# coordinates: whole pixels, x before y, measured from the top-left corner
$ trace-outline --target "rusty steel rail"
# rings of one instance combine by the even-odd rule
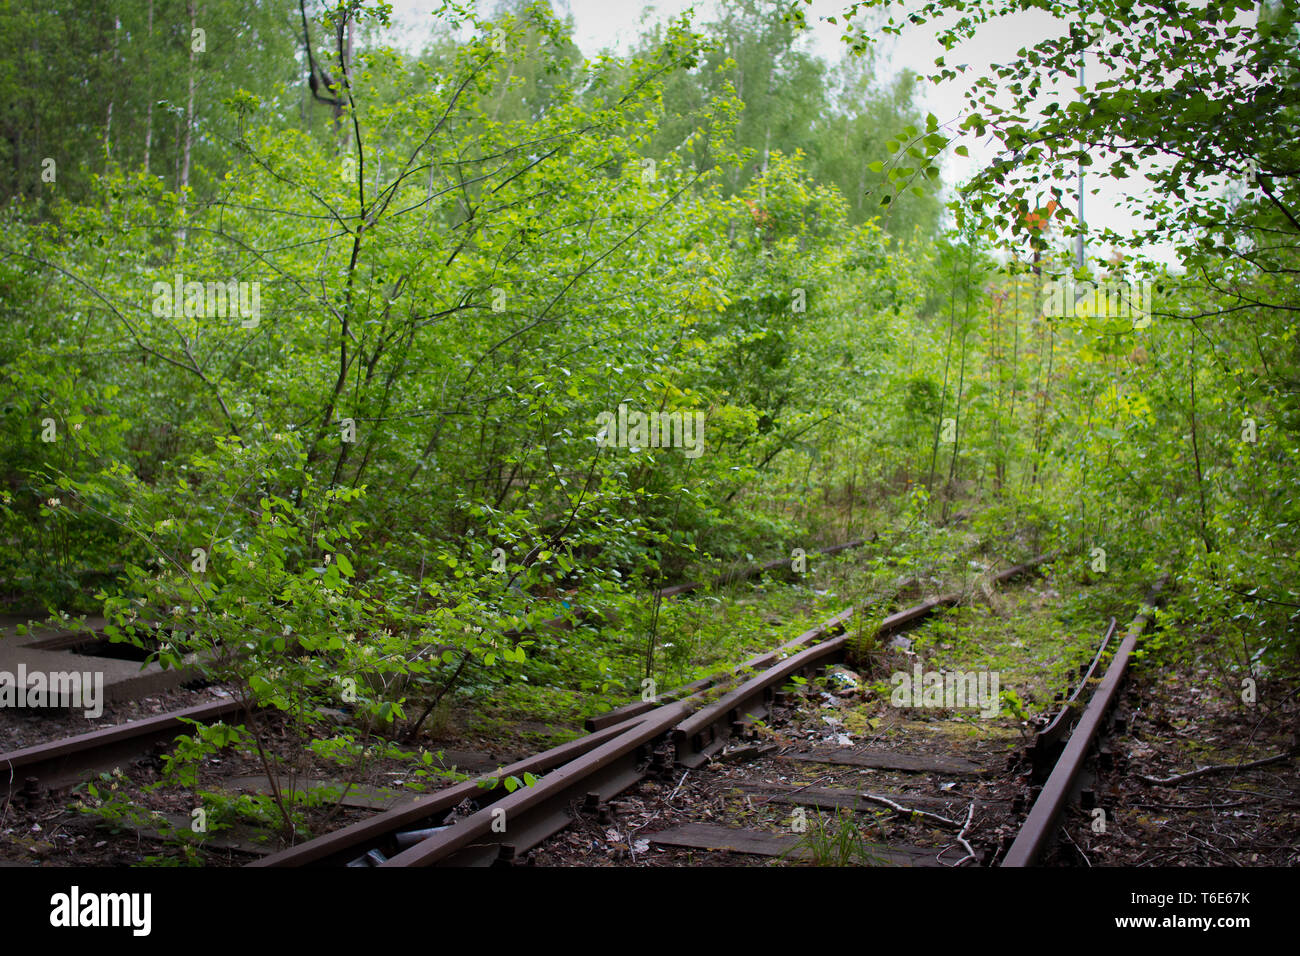
[[[701,690],[628,717],[621,722],[497,771],[497,778],[531,772],[545,774],[533,784],[504,795],[499,785],[488,792],[472,780],[249,864],[264,867],[340,864],[356,866],[482,866],[511,862],[572,822],[572,807],[580,801],[592,810],[646,777],[652,766],[667,767],[662,753],[654,753],[660,743],[672,737],[680,764],[695,759],[694,742],[707,732],[710,736],[704,747],[710,749],[722,738],[711,729],[770,700],[774,688],[793,674],[824,665],[842,654],[848,638],[844,632],[858,609],[850,607],[777,649],[753,659],[749,665],[767,667],[718,700],[697,709]],[[881,627],[895,630],[922,618],[937,608],[961,600],[962,594],[948,594],[892,615]],[[1044,555],[995,576],[996,581],[1008,580],[1050,559]],[[475,812],[448,825],[447,814],[469,798]]]
[[[604,743],[616,738],[642,722],[637,717],[614,727],[590,734],[502,767],[494,774],[486,774],[425,796],[410,803],[266,857],[249,865],[256,867],[283,867],[341,864],[354,860],[362,850],[377,850],[384,859],[399,846],[396,836],[401,831],[441,826],[446,815],[467,800],[477,803],[491,803],[506,792],[502,782],[505,778],[530,773],[545,773],[572,762]],[[495,782],[495,786],[485,788],[483,781]]]
[[[243,706],[233,701],[216,701],[33,746],[0,755],[0,794],[9,798],[18,790],[51,789],[77,782],[84,773],[111,769],[125,758],[141,755],[155,744],[169,742],[186,730],[183,720],[216,721],[239,713]],[[62,649],[96,640],[103,632],[105,622],[101,620],[86,630],[65,629],[51,633],[31,645],[43,649]],[[589,730],[598,730],[617,725],[656,707],[652,702],[616,714],[604,715]],[[733,573],[729,578],[739,580],[782,566],[786,562],[779,560]],[[826,556],[865,544],[866,539],[860,538],[814,552]],[[656,592],[663,596],[689,592],[704,586],[701,582],[689,582]],[[538,623],[537,628],[569,626],[565,617],[558,617]],[[686,694],[709,685],[711,678],[688,687]],[[576,615],[580,621],[590,613],[586,608],[575,608]],[[518,772],[533,769],[531,764]]]
[[[567,826],[571,820],[567,807],[582,794],[596,794],[596,801],[607,800],[643,779],[644,773],[639,767],[646,747],[673,727],[687,712],[687,702],[676,702],[645,718],[637,718],[602,733],[618,733],[582,756],[550,772],[530,787],[522,788],[381,863],[392,867],[489,865],[498,861],[507,862]]]
[[[1037,733],[1029,751],[1035,782],[1041,783],[1048,775],[1059,758],[1065,746],[1064,742],[1075,725],[1081,712],[1079,704],[1089,683],[1096,675],[1117,627],[1117,621],[1113,616],[1090,664],[1082,666],[1078,683],[1046,727]]]
[[[616,795],[646,777],[651,745],[688,716],[699,690],[677,701],[653,706],[654,714],[635,714],[614,725],[499,770],[497,778],[529,772],[546,774],[538,782],[507,795],[501,785],[489,791],[472,780],[250,864],[262,867],[344,864],[408,866],[439,865],[487,865],[513,859],[571,823],[569,808],[576,799],[598,803]],[[476,813],[448,827],[441,826],[445,816],[468,798],[476,804]],[[414,846],[405,846],[415,836],[423,836]],[[776,657],[776,651],[754,660]],[[816,628],[800,638],[820,633]]]
[[[720,684],[743,671],[765,666],[776,660],[779,655],[822,635],[837,619],[833,618],[776,649],[750,659],[731,672],[709,676],[665,694],[659,695],[659,702],[681,699]],[[932,598],[888,617],[879,626],[877,634],[891,634],[901,632],[939,608],[956,604],[966,595],[958,591]],[[636,701],[588,719],[585,724],[587,730],[597,730],[637,715],[649,712],[659,706],[658,702]],[[996,575],[991,579],[991,583],[1003,583],[1052,559],[1057,552],[1048,552]],[[823,554],[834,553],[859,545],[859,540],[823,550]],[[895,593],[918,583],[917,579],[911,578],[898,582],[895,586]],[[840,629],[833,629],[830,634],[840,633]]]
[[[77,781],[84,772],[111,769],[124,758],[141,755],[155,744],[168,742],[187,730],[186,720],[195,720],[206,723],[220,720],[242,712],[243,706],[238,701],[228,700],[196,705],[175,711],[25,748],[0,755],[0,792],[12,795],[19,786],[29,791],[34,787],[57,788]]]
[[[655,709],[663,704],[693,696],[703,691],[735,680],[740,674],[768,665],[777,660],[778,656],[822,635],[829,621],[802,634],[772,651],[754,656],[733,669],[714,674],[658,695],[654,701],[634,701],[602,714],[587,718],[585,725],[587,730],[594,731]],[[894,594],[916,583],[915,577],[898,582],[894,589]],[[822,552],[829,553],[855,546],[855,542],[850,542]]]
[[[810,640],[833,634],[838,635],[814,645],[775,664],[706,707],[683,720],[672,729],[678,763],[688,767],[698,767],[724,746],[732,726],[739,721],[759,719],[767,715],[775,694],[776,686],[790,677],[820,665],[825,665],[841,658],[847,638],[843,633],[846,624],[857,611],[851,607],[809,632]]]
[[[833,636],[842,632],[846,621],[853,615],[855,609],[849,609],[812,628],[773,650],[753,657],[731,670],[698,680],[657,697],[655,701],[640,701],[625,705],[607,713],[588,719],[585,724],[590,731],[657,709],[664,704],[697,696],[704,691],[735,680],[740,676],[756,669],[769,666],[781,659],[783,655],[827,635]]]
[[[1054,834],[1056,822],[1073,793],[1076,781],[1091,747],[1117,695],[1138,640],[1152,619],[1158,599],[1168,579],[1164,574],[1151,589],[1141,610],[1133,621],[1051,773],[1001,864],[1005,867],[1026,867],[1034,865]]]
[[[730,680],[741,671],[764,666],[774,660],[779,653],[804,643],[809,639],[809,631],[771,652],[755,656],[732,671],[726,671],[700,679],[656,697],[653,701],[634,701],[602,714],[587,718],[583,725],[590,732],[622,722],[630,717],[647,713],[666,703],[686,698]],[[781,559],[763,565],[750,567],[740,574],[723,574],[715,578],[714,586],[720,586],[783,567],[787,562]],[[823,556],[830,556],[867,544],[867,539],[859,538],[813,552]],[[651,593],[663,597],[673,597],[696,590],[705,586],[702,582],[690,582]],[[905,581],[897,587],[907,586]]]
[[[842,635],[851,619],[860,609],[850,608],[823,622],[777,651],[763,656],[775,661],[781,651],[826,637],[832,638],[771,667],[767,672],[751,679],[683,722],[673,731],[678,763],[690,767],[698,766],[722,749],[733,725],[765,717],[769,712],[776,685],[791,675],[828,664],[842,655],[846,640]],[[913,626],[940,608],[957,604],[966,596],[963,591],[954,591],[922,602],[887,617],[877,626],[876,635],[895,634]],[[990,580],[994,583],[1003,583],[1029,571],[1050,560],[1054,553],[1047,553],[999,573]]]

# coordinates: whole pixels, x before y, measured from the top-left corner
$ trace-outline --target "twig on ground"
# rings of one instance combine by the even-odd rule
[[[1152,777],[1144,775],[1136,775],[1138,779],[1150,784],[1161,786],[1170,786],[1211,774],[1232,771],[1251,769],[1291,760],[1296,756],[1296,751],[1288,751],[1267,758],[1240,764],[1221,764],[1204,767],[1185,773],[1162,778]]]
[[[972,822],[976,802],[972,801],[969,806],[966,819],[956,839],[965,849],[968,854],[952,866],[959,867],[967,861],[976,858],[974,851],[965,836]]]
[[[1215,804],[1214,803],[1194,804],[1146,803],[1136,803],[1130,805],[1134,808],[1141,809],[1168,810],[1223,810],[1256,804],[1258,800],[1244,800],[1239,802]]]
[[[891,800],[864,791],[859,794],[863,799],[886,806],[901,814],[914,815],[949,827],[964,832],[963,825],[954,820],[932,813],[903,806]],[[970,806],[972,813],[974,805]]]
[[[1076,850],[1083,859],[1089,868],[1091,868],[1092,864],[1082,849],[1072,838],[1067,827],[1062,826],[1061,829],[1070,843]]]
[[[683,785],[685,780],[689,773],[689,769],[683,772],[683,774],[677,786],[667,798],[668,802],[671,802]]]

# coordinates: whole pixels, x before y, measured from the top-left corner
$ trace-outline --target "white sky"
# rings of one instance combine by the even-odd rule
[[[971,41],[946,53],[948,67],[967,62],[972,72],[937,87],[921,82],[917,101],[943,123],[958,123],[965,112],[964,92],[972,85],[973,74],[986,73],[991,63],[1011,61],[1020,47],[1031,45],[1061,29],[1048,14],[1037,11],[1004,18],[986,26]],[[661,20],[695,7],[698,23],[710,19],[714,9],[713,0],[659,0],[653,4],[621,0],[552,0],[559,13],[571,12],[575,21],[575,40],[585,55],[592,56],[605,49],[626,53],[645,15]],[[1085,185],[1085,215],[1092,229],[1108,227],[1122,234],[1129,234],[1138,223],[1119,203],[1126,192],[1146,188],[1140,177],[1114,182],[1090,170]],[[907,67],[921,74],[934,69],[934,59],[945,53],[933,37],[935,30],[929,25],[905,29],[901,37],[883,37],[878,43],[884,80]],[[828,62],[838,62],[843,49],[840,26],[824,23],[823,17],[842,14],[846,0],[816,0],[806,11],[810,28],[809,48]],[[961,141],[971,150],[969,160],[949,153],[944,179],[950,185],[965,179],[983,167],[994,154],[985,144],[968,138]],[[419,24],[428,23],[432,0],[393,0],[395,20],[409,29],[411,38],[423,32]],[[1077,183],[1073,177],[1061,185],[1071,209],[1077,210]],[[1174,259],[1170,249],[1152,249],[1147,254],[1166,263]],[[1089,245],[1089,258],[1106,258],[1111,250]],[[1101,78],[1095,67],[1085,75],[1089,84]],[[1095,157],[1094,171],[1105,165],[1103,157]],[[490,9],[495,3],[480,0],[480,8]],[[1072,89],[1059,94],[1072,99]]]

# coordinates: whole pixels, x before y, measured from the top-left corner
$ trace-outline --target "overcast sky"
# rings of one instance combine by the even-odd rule
[[[712,0],[660,0],[652,5],[625,0],[553,0],[553,6],[562,13],[571,12],[575,22],[575,40],[585,55],[592,56],[606,49],[625,53],[637,35],[644,16],[662,20],[694,7],[699,22],[707,21],[715,9]],[[1036,11],[1002,19],[981,29],[973,40],[947,53],[947,64],[967,63],[975,73],[986,73],[990,64],[1013,60],[1017,51],[1065,28],[1044,12]],[[1085,217],[1092,229],[1107,227],[1128,234],[1137,223],[1119,204],[1126,191],[1144,188],[1141,178],[1114,182],[1092,173],[1085,184]],[[906,67],[920,73],[934,69],[934,59],[945,51],[933,40],[934,26],[907,28],[901,37],[886,37],[878,41],[882,70],[888,78]],[[808,10],[808,48],[831,63],[839,60],[842,54],[841,27],[825,23],[823,17],[842,14],[845,0],[816,0]],[[918,99],[925,111],[933,112],[941,123],[958,123],[966,111],[964,93],[973,82],[970,74],[937,87],[921,82]],[[971,158],[966,159],[950,154],[945,165],[945,181],[950,184],[968,178],[994,155],[985,143],[965,139]],[[393,0],[395,17],[412,40],[422,33],[435,4],[430,0]],[[1077,206],[1077,184],[1073,178],[1062,184],[1072,210]],[[1147,250],[1147,254],[1168,262],[1172,259],[1169,250]],[[1089,246],[1089,257],[1105,258],[1111,250]],[[1085,74],[1089,85],[1102,77],[1096,68]],[[1074,97],[1072,90],[1057,90],[1058,97]],[[479,6],[491,9],[491,2]]]

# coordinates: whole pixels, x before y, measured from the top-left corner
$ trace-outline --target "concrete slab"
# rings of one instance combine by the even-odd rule
[[[990,772],[988,768],[979,766],[961,757],[939,757],[862,749],[841,748],[837,749],[820,749],[804,753],[792,753],[780,755],[784,759],[908,772],[948,775],[982,775]]]
[[[814,855],[801,836],[733,828],[715,824],[685,823],[664,831],[644,835],[654,845],[771,857],[786,857],[802,861],[815,859]],[[942,865],[935,860],[939,850],[910,845],[893,845],[866,844],[872,864],[883,866],[934,867]]]
[[[198,676],[193,668],[166,670],[158,664],[76,654],[66,650],[51,650],[35,646],[24,637],[0,638],[0,672],[4,673],[4,683],[16,682],[20,674],[26,673],[26,686],[32,687],[32,675],[38,673],[45,675],[72,673],[102,675],[103,687],[103,703],[109,704],[120,701],[137,699],[171,689]],[[35,643],[47,640],[52,635],[48,634],[34,636]],[[67,707],[68,701],[61,701]]]
[[[70,646],[83,643],[92,638],[86,629],[99,634],[107,622],[101,617],[88,617],[85,622],[85,627],[79,625],[59,626],[50,626],[38,623],[31,623],[32,619],[20,616],[8,615],[0,617],[0,643],[11,641],[19,645],[38,645],[46,649],[60,649],[64,646]],[[18,634],[20,626],[26,633]]]

